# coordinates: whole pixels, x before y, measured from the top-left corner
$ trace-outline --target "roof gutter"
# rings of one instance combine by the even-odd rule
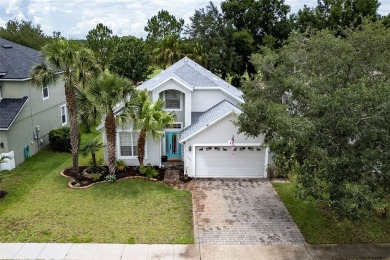
[[[30,77],[26,78],[16,79],[6,79],[0,78],[0,81],[4,81],[15,82],[27,81],[33,79]],[[61,72],[56,72],[53,74],[61,74],[65,72],[63,71],[59,71]]]

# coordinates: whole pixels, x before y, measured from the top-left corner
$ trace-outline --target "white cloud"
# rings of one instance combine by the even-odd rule
[[[46,34],[51,35],[53,31],[60,31],[64,37],[77,38],[85,38],[86,34],[100,22],[112,29],[114,34],[121,36],[126,35],[133,35],[139,37],[146,37],[146,33],[144,29],[148,19],[155,15],[162,9],[167,10],[178,18],[184,18],[186,23],[189,23],[189,17],[193,15],[195,10],[206,6],[210,0],[99,0],[0,0],[0,26],[3,26],[9,20],[15,19],[32,21],[35,24],[40,24]],[[311,7],[316,6],[317,0],[285,0],[285,3],[291,6],[291,12],[296,12],[306,4]],[[379,10],[380,15],[387,15],[390,11],[390,0],[381,0],[382,4]],[[222,0],[214,0],[214,4],[219,6]]]

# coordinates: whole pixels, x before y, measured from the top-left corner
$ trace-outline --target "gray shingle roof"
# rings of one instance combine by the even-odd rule
[[[217,87],[221,88],[235,97],[240,99],[243,94],[242,92],[233,86],[223,80],[200,65],[190,59],[185,57],[157,75],[156,76],[140,85],[138,88],[142,90],[145,89],[151,90],[155,87],[171,77],[173,77],[182,82],[186,84],[192,88],[204,88]]]
[[[192,114],[196,118],[191,118],[192,124],[186,128],[181,131],[180,136],[180,140],[181,142],[190,136],[196,133],[201,131],[211,123],[217,120],[223,116],[230,112],[234,112],[238,115],[243,111],[228,101],[224,100],[219,103],[206,111],[201,113],[197,112]]]
[[[8,129],[11,125],[17,115],[27,101],[28,97],[24,96],[26,97],[20,98],[5,98],[1,99],[0,104],[0,129]]]
[[[0,76],[0,81],[4,79],[25,79],[30,78],[30,72],[33,66],[41,62],[42,61],[40,52],[36,50],[12,42],[4,39],[0,38]],[[10,46],[13,48],[5,48],[2,46]],[[1,76],[3,72],[7,73],[3,76]]]

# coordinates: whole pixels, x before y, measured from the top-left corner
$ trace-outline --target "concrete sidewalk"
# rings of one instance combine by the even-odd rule
[[[343,245],[309,245],[305,244],[285,245],[146,245],[140,244],[136,245],[114,244],[83,244],[61,243],[0,243],[0,259],[108,259],[112,260],[129,259],[135,260],[140,259],[144,260],[149,259],[255,259],[364,259],[390,259],[390,244],[365,244]]]

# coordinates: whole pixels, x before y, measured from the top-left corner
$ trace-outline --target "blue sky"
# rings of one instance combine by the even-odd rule
[[[60,31],[62,36],[68,38],[81,39],[85,37],[89,30],[93,29],[100,22],[111,28],[115,34],[120,36],[127,35],[133,35],[139,37],[145,37],[144,27],[149,19],[161,9],[167,10],[178,18],[184,18],[186,23],[189,23],[189,17],[192,16],[195,10],[205,6],[209,3],[209,0],[88,0],[0,0],[0,26],[4,26],[7,21],[15,18],[21,20],[26,20],[31,21],[35,24],[40,24],[45,33],[51,35],[53,31]],[[317,0],[285,0],[285,3],[291,6],[292,13],[302,8],[304,4],[312,7],[316,5]],[[390,0],[380,0],[381,4],[378,12],[382,15],[387,15],[390,11]],[[215,0],[213,3],[219,6],[221,0]]]

